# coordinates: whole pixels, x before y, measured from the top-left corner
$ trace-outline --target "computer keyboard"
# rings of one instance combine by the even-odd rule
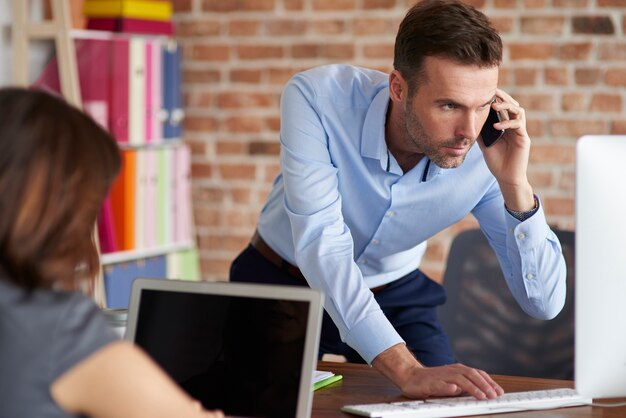
[[[438,418],[490,414],[531,410],[549,409],[583,405],[591,403],[592,399],[578,394],[574,389],[566,388],[507,393],[494,400],[478,400],[472,397],[465,397],[430,399],[423,401],[413,401],[386,403],[353,405],[347,405],[341,408],[342,411],[362,416],[388,418],[419,418],[423,417]]]

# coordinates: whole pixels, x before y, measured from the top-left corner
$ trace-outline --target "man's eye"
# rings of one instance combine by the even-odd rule
[[[457,108],[457,106],[455,104],[451,103],[447,103],[442,105],[443,109],[448,110],[452,110]]]

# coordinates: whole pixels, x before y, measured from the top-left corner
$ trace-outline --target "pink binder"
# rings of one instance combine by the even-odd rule
[[[109,123],[111,132],[119,143],[129,143],[129,39],[112,39],[112,62],[110,74],[111,79],[110,100],[109,98],[110,110]]]

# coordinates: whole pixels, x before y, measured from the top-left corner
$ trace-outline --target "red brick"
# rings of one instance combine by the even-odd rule
[[[621,61],[626,60],[626,43],[620,43],[612,42],[608,43],[606,42],[599,45],[598,59],[603,60],[619,60]]]
[[[218,35],[221,31],[221,24],[217,21],[206,19],[201,19],[203,20],[181,21],[177,22],[176,29],[176,36],[179,37],[214,36]]]
[[[214,102],[214,95],[212,92],[202,91],[195,91],[192,89],[190,96],[189,105],[188,103],[187,107],[200,108],[204,108],[211,107]]]
[[[205,255],[201,255],[200,264],[202,279],[204,281],[217,282],[228,281],[230,266],[237,253],[233,253],[232,257],[226,257],[218,259],[212,257],[207,259]]]
[[[250,108],[277,107],[279,103],[277,94],[228,91],[228,92],[219,93],[217,96],[217,106],[224,109],[233,108]]]
[[[227,132],[240,133],[259,133],[263,130],[264,122],[262,118],[255,116],[230,116],[225,120],[224,127]]]
[[[230,76],[229,78],[231,82],[236,83],[242,83],[257,84],[261,82],[261,70],[255,69],[249,70],[251,69],[234,69],[230,71]]]
[[[367,35],[365,36],[386,34],[390,32],[391,26],[390,22],[386,19],[380,18],[359,18],[354,20],[353,25],[353,34],[356,35]]]
[[[508,51],[511,59],[514,60],[545,60],[553,57],[554,53],[554,49],[553,44],[549,43],[533,42],[535,43],[509,43]]]
[[[537,80],[538,70],[533,68],[521,68],[513,70],[513,74],[514,78],[514,82],[516,86],[530,86],[535,85]]]
[[[626,8],[626,0],[598,0],[597,3],[599,7],[622,8]]]
[[[326,35],[341,34],[346,31],[346,24],[344,20],[334,19],[330,20],[319,20],[313,21],[311,25],[313,33]]]
[[[286,10],[302,10],[304,7],[304,0],[283,0],[284,6]]]
[[[239,204],[249,205],[251,202],[251,190],[248,188],[240,188],[234,187],[229,191],[229,196],[234,203]],[[254,214],[255,218],[258,217],[258,213],[255,210]]]
[[[527,34],[552,35],[560,35],[563,33],[565,26],[565,18],[560,16],[535,16],[531,17],[521,17],[521,32]]]
[[[259,34],[261,26],[261,23],[257,20],[245,20],[239,19],[230,21],[229,26],[229,34],[232,36],[254,36]]]
[[[224,140],[218,140],[216,143],[216,151],[217,155],[240,155],[244,153],[248,146],[243,142],[230,139],[226,139]]]
[[[242,163],[238,164],[223,163],[218,165],[218,170],[222,179],[229,180],[237,179],[238,180],[250,180],[255,179],[256,175],[256,165],[252,163],[246,164]]]
[[[191,174],[194,179],[203,178],[211,178],[213,175],[213,169],[212,165],[204,163],[192,163],[191,168]]]
[[[300,35],[304,34],[307,30],[308,26],[308,21],[303,20],[281,19],[282,20],[277,20],[266,23],[267,29],[268,34],[278,36],[289,36]]]
[[[612,68],[606,70],[604,76],[604,82],[608,85],[622,87],[626,86],[626,68]]]
[[[275,9],[275,0],[203,0],[202,5],[202,10],[212,12],[228,12],[251,11],[269,11]]]
[[[264,178],[266,181],[273,182],[273,181],[277,176],[280,172],[280,164],[276,163],[277,164],[268,164],[265,168]]]
[[[220,215],[221,210],[214,208],[205,208],[196,206],[194,209],[194,218],[196,226],[205,227],[220,226],[221,222]]]
[[[575,147],[572,145],[548,144],[550,145],[533,144],[531,151],[530,158],[531,163],[569,164],[573,164],[575,161]]]
[[[564,137],[577,138],[585,134],[594,133],[600,134],[607,133],[608,125],[604,122],[596,119],[588,120],[583,120],[579,118],[573,120],[557,119],[555,118],[549,122],[550,135],[554,137]]]
[[[177,13],[188,12],[192,11],[192,0],[172,0],[171,2],[172,4],[174,13]]]
[[[194,199],[194,204],[196,207],[208,204],[221,204],[224,200],[225,193],[223,189],[213,186],[202,186],[195,190],[193,197]],[[192,174],[193,177],[193,171]]]
[[[183,84],[186,86],[196,83],[202,83],[211,84],[220,82],[221,78],[220,72],[216,70],[203,70],[183,69]]]
[[[373,44],[369,43],[364,46],[363,54],[365,58],[380,59],[387,59],[392,60],[394,55],[394,48],[393,44]]]
[[[291,68],[293,67],[288,67],[286,68],[269,68],[268,73],[268,83],[278,85],[283,85],[296,73],[302,69]]]
[[[206,116],[194,116],[186,115],[183,121],[183,129],[193,132],[210,132],[215,130],[216,126],[216,121],[214,118]]]
[[[577,68],[574,73],[574,77],[576,84],[581,85],[595,85],[600,81],[601,77],[601,73],[600,69],[596,68]]]
[[[199,44],[201,45],[193,45],[191,52],[191,57],[193,60],[206,61],[228,61],[230,58],[230,48],[225,45]]]
[[[516,0],[494,0],[494,6],[499,9],[513,9],[517,7]]]
[[[606,35],[615,33],[615,29],[610,16],[576,16],[572,18],[572,32],[575,34],[599,34]]]
[[[590,58],[592,49],[592,44],[589,42],[585,42],[583,43],[570,43],[563,45],[559,47],[559,58],[566,60],[586,60]]]
[[[526,126],[527,131],[531,138],[534,137],[539,137],[544,136],[544,123],[542,120],[534,118],[529,118],[531,119],[527,119]]]
[[[588,109],[588,101],[586,93],[565,93],[562,98],[561,109],[566,112],[571,111],[577,112],[584,111]]]
[[[238,57],[241,59],[248,60],[252,60],[274,58],[282,58],[284,54],[282,46],[262,45],[238,45],[236,48]]]
[[[548,197],[542,199],[542,202],[546,211],[553,215],[570,216],[574,216],[574,211],[575,203],[573,198],[569,197]]]
[[[515,98],[524,108],[528,112],[532,112],[539,111],[543,113],[548,112],[552,112],[556,110],[555,100],[554,95],[550,94],[534,93],[519,93],[515,94]]]
[[[567,70],[564,68],[559,68],[551,67],[544,70],[544,79],[546,84],[551,85],[569,85],[570,81]]]
[[[610,132],[608,133],[613,134],[620,134],[622,135],[626,134],[626,120],[612,120],[611,123]]]
[[[570,8],[575,9],[580,8],[584,8],[588,6],[591,0],[554,0],[553,3],[553,7],[562,8]]]
[[[252,141],[249,145],[248,153],[251,155],[278,155],[280,151],[280,145],[278,142],[256,141]]]
[[[501,17],[497,17],[489,18],[494,28],[501,34],[508,33],[512,33],[515,23],[514,19],[510,17]]]
[[[529,168],[528,173],[528,178],[531,185],[535,188],[547,188],[553,185],[554,178],[554,174],[550,171],[546,171]]]
[[[560,179],[558,185],[559,189],[573,193],[575,191],[576,181],[576,173],[573,171],[567,171],[563,169],[560,174]]]
[[[313,0],[313,5],[312,3],[313,10],[327,10],[334,11],[355,9],[356,5],[356,0]]]
[[[549,7],[548,2],[548,0],[523,0],[523,8],[526,9],[543,9],[547,7]]]
[[[395,5],[395,0],[363,0],[363,7],[365,10],[370,9],[392,9]]]
[[[590,111],[604,112],[618,112],[616,113],[622,112],[622,99],[620,95],[614,94],[607,94],[597,93],[592,96],[590,107]]]
[[[265,125],[267,129],[274,132],[278,132],[280,129],[280,118],[277,114],[277,116],[270,116],[265,118]]]

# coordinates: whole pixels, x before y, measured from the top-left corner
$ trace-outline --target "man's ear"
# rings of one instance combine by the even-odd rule
[[[406,98],[408,91],[408,86],[405,80],[401,74],[398,70],[393,70],[389,76],[389,87],[390,99],[395,102],[401,102]]]

